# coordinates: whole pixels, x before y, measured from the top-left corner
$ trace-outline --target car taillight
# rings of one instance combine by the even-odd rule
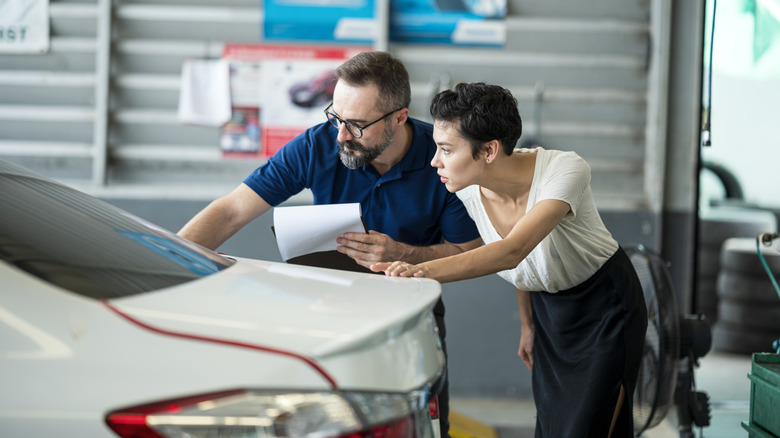
[[[438,400],[438,396],[432,396],[428,403],[429,414],[432,419],[439,419],[440,414]]]
[[[429,438],[433,435],[427,401],[428,391],[414,391],[407,394],[355,392],[281,392],[238,390],[184,398],[118,410],[107,415],[105,423],[122,438],[158,438],[265,437],[320,437],[361,438],[381,437],[386,438]]]

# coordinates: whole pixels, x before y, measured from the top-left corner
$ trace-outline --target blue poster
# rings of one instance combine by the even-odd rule
[[[336,42],[341,42],[353,44],[372,44],[376,34],[376,25],[374,19],[374,0],[321,0],[314,2],[307,0],[264,0],[264,12],[263,35],[266,40],[302,40]]]
[[[502,46],[506,40],[506,26],[507,0],[390,0],[391,9],[390,18],[390,39],[394,42],[451,44],[459,45]]]

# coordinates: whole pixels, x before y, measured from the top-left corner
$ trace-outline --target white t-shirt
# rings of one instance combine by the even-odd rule
[[[498,275],[516,286],[519,290],[556,292],[577,286],[592,276],[618,249],[618,245],[604,225],[596,208],[590,185],[590,166],[574,152],[538,149],[519,149],[513,153],[531,153],[537,151],[534,174],[527,203],[526,213],[538,202],[548,199],[556,199],[568,203],[571,210],[555,228],[530,253],[516,268],[499,272]],[[486,245],[502,239],[491,222],[484,208],[479,185],[472,185],[457,193],[475,222]]]

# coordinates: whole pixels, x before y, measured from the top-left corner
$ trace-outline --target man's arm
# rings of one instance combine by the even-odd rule
[[[387,235],[371,230],[368,234],[360,233],[348,233],[336,240],[339,244],[338,251],[346,254],[355,260],[358,264],[367,267],[374,263],[391,260],[407,260],[411,263],[419,263],[453,255],[481,246],[483,242],[481,237],[468,242],[458,244],[446,242],[429,246],[415,246],[396,241]]]
[[[458,254],[478,247],[483,245],[483,239],[480,237],[470,241],[457,244],[445,241],[444,243],[423,247],[401,244],[402,245],[406,246],[411,258],[415,258],[420,260],[419,263]]]
[[[230,193],[214,201],[191,219],[177,234],[182,237],[214,250],[251,221],[269,210],[271,206],[261,197],[250,188],[243,183]]]

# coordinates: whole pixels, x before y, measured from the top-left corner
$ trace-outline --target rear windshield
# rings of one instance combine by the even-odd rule
[[[98,199],[37,175],[19,166],[0,160],[0,260],[52,284],[82,295],[95,298],[111,298],[134,295],[178,285],[210,275],[232,265],[233,261],[207,249],[203,248]]]

